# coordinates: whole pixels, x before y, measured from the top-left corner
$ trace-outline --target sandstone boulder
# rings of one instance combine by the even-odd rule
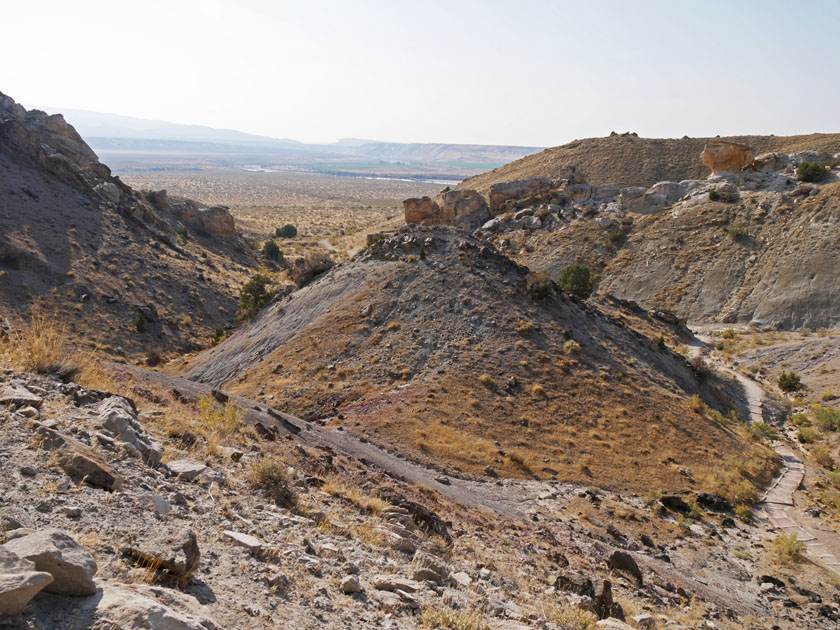
[[[41,407],[43,400],[40,396],[35,395],[23,386],[8,386],[0,390],[0,404],[21,406],[31,406],[37,408]]]
[[[46,529],[12,540],[3,545],[4,549],[34,563],[36,570],[47,572],[53,577],[53,581],[45,586],[45,591],[60,594],[78,596],[93,595],[97,591],[92,577],[97,573],[97,565],[92,555],[71,537],[57,529]]]
[[[487,221],[490,217],[488,206],[483,196],[474,190],[449,190],[442,193],[435,199],[440,211],[440,222],[447,225],[469,228],[480,225]]]
[[[436,202],[427,196],[417,198],[411,198],[404,200],[405,220],[406,224],[435,223],[439,222],[440,210]]]
[[[706,146],[701,154],[702,165],[711,169],[713,173],[742,170],[753,165],[755,159],[752,150],[747,146],[742,144],[723,141],[718,141]]]
[[[236,238],[238,236],[236,231],[234,219],[226,206],[216,206],[199,211],[198,217],[201,229],[205,232],[214,237],[229,240]]]
[[[519,200],[527,197],[544,195],[549,192],[552,186],[551,180],[543,177],[536,177],[523,180],[519,180],[508,182],[503,182],[492,185],[489,193],[490,209],[495,214],[501,212],[504,208],[505,203],[509,200]]]
[[[776,153],[764,153],[755,157],[754,166],[758,171],[767,171],[782,170],[787,167],[790,162],[790,158],[786,154]]]
[[[27,603],[39,592],[54,580],[50,573],[37,570],[34,562],[21,558],[16,554],[4,547],[0,547],[0,616],[9,615],[18,615],[23,611]]]

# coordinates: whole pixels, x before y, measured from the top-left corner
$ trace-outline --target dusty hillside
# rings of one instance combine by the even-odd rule
[[[35,305],[65,324],[68,336],[81,345],[96,344],[115,355],[128,355],[148,349],[164,354],[205,345],[215,327],[230,320],[238,307],[238,290],[254,263],[254,256],[235,230],[232,217],[223,208],[205,209],[192,202],[139,194],[117,179],[59,114],[51,117],[35,110],[28,112],[0,93],[0,259],[0,308],[5,314],[22,316]]]
[[[574,165],[582,169],[591,184],[617,183],[621,186],[649,186],[661,181],[677,181],[702,178],[710,173],[700,162],[699,156],[706,144],[719,139],[746,144],[754,149],[756,153],[769,152],[792,153],[807,149],[832,153],[840,152],[840,134],[813,134],[798,136],[739,136],[716,138],[652,139],[625,135],[579,140],[526,157],[499,168],[464,180],[457,188],[475,189],[486,196],[492,184],[540,176],[552,178],[560,177],[565,166]]]
[[[707,482],[716,466],[749,451],[735,429],[714,423],[689,409],[689,396],[697,392],[725,413],[737,404],[727,395],[724,381],[703,381],[686,360],[631,329],[628,323],[559,291],[540,299],[525,287],[529,273],[482,242],[447,228],[407,229],[374,245],[315,283],[265,310],[256,321],[186,365],[188,377],[267,402],[300,416],[344,426],[394,450],[453,472],[483,473],[488,466],[502,474],[582,481],[604,486],[643,489],[653,486],[681,487],[695,483],[678,470],[691,470],[698,485]]]

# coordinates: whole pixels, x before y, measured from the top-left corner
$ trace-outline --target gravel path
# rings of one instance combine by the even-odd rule
[[[773,446],[782,459],[782,470],[765,492],[756,509],[765,516],[774,527],[788,534],[796,534],[798,540],[805,543],[808,553],[814,562],[840,575],[840,559],[823,543],[819,540],[813,531],[797,522],[789,513],[787,508],[795,507],[794,496],[805,477],[805,464],[792,449],[784,444],[778,442]],[[750,412],[750,422],[765,422],[763,410],[765,391],[760,384],[728,367],[718,363],[715,367],[726,371],[738,380],[743,387],[748,401]],[[707,342],[708,338],[697,335],[702,341]]]

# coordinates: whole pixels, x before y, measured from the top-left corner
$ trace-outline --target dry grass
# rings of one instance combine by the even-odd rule
[[[331,475],[326,480],[321,490],[333,496],[339,497],[358,507],[361,511],[372,514],[381,514],[389,504],[381,499],[362,493],[357,486],[351,486],[344,484],[336,475]]]
[[[13,322],[11,326],[12,330],[2,344],[2,353],[10,364],[21,370],[43,374],[57,374],[63,376],[72,376],[80,367],[71,359],[67,327],[61,322],[56,314],[33,311],[28,321]]]
[[[291,484],[288,472],[288,465],[283,459],[275,455],[270,455],[259,460],[252,465],[247,475],[248,484],[281,507],[295,507],[297,500],[297,496]]]
[[[421,619],[424,627],[432,629],[439,628],[443,628],[451,630],[489,630],[490,627],[481,614],[474,611],[465,611],[439,607],[432,607],[424,610],[421,615]]]
[[[805,544],[797,539],[796,533],[790,534],[781,534],[773,540],[773,546],[777,562],[783,565],[798,563],[804,560],[804,554],[806,550]]]

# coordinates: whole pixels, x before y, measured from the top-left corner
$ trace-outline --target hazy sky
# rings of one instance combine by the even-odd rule
[[[218,127],[317,143],[352,137],[397,141],[487,143],[551,146],[574,139],[630,130],[652,138],[744,133],[781,134],[840,131],[840,1],[614,1],[464,0],[403,2],[398,0],[287,1],[279,0],[38,0],[3,3],[0,45],[0,89],[22,103],[54,108],[74,108]]]

